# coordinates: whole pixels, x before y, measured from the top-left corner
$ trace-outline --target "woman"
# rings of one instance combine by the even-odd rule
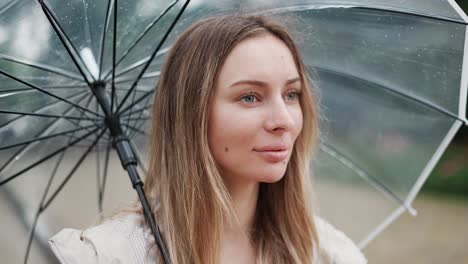
[[[263,17],[233,15],[206,19],[190,27],[176,41],[169,52],[162,70],[155,97],[152,119],[150,171],[145,183],[145,191],[151,201],[173,263],[366,263],[365,259],[357,247],[343,234],[312,214],[311,196],[312,192],[308,166],[312,150],[318,135],[317,110],[301,57],[291,37],[283,27]],[[63,263],[161,263],[158,251],[139,211],[122,213],[96,227],[82,231],[65,229],[51,239],[52,250]]]

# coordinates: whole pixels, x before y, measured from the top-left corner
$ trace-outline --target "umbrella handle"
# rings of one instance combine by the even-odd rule
[[[158,247],[162,257],[165,264],[170,264],[170,260],[168,252],[165,244],[162,238],[160,229],[156,223],[154,215],[151,209],[143,189],[143,183],[140,178],[136,169],[137,161],[134,154],[133,150],[130,145],[128,139],[125,137],[121,136],[114,139],[114,147],[116,150],[122,163],[123,168],[127,171],[131,181],[133,187],[136,191],[142,205],[145,218],[150,227],[152,233],[156,243]]]
[[[122,166],[127,172],[130,178],[133,187],[136,191],[142,205],[145,218],[150,228],[165,264],[170,264],[170,260],[168,252],[164,242],[162,238],[160,230],[157,225],[154,216],[144,192],[143,187],[143,183],[138,174],[136,167],[138,163],[128,138],[124,136],[124,135],[120,121],[119,116],[112,113],[111,104],[109,99],[104,90],[105,88],[105,84],[101,82],[96,82],[91,88],[92,91],[103,110],[106,116],[105,121],[106,125],[110,131],[110,133],[113,138],[113,146],[116,150],[120,159]]]

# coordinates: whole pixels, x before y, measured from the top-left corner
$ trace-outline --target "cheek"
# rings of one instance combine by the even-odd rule
[[[228,105],[223,105],[223,107],[218,107],[214,106],[212,113],[209,120],[209,127],[208,136],[210,149],[216,161],[222,165],[224,159],[230,159],[242,152],[243,153],[249,150],[252,146],[251,142],[256,134],[257,128],[259,125],[256,118],[253,116]]]
[[[293,126],[291,129],[291,133],[294,139],[295,140],[302,130],[303,124],[303,116],[302,111],[300,107],[296,107],[298,108],[294,108],[291,112],[291,114],[293,121]]]

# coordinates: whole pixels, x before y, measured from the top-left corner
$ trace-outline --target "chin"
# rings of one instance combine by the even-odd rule
[[[271,165],[273,164],[258,164],[258,163],[248,167],[240,170],[231,170],[223,169],[221,173],[222,175],[226,176],[232,180],[236,181],[236,179],[242,179],[242,181],[256,182],[261,183],[274,183],[280,181],[284,177],[286,170],[286,166],[277,164]]]
[[[270,177],[270,178],[260,181],[260,183],[275,183],[281,180],[284,177]]]
[[[272,172],[267,174],[263,174],[265,175],[260,177],[259,182],[268,183],[274,183],[279,181],[284,177],[285,173],[284,169],[283,171],[279,172]]]

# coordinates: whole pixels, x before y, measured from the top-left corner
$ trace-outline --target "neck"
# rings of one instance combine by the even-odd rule
[[[234,222],[229,226],[225,227],[225,235],[242,234],[249,234],[252,229],[255,219],[258,196],[259,186],[259,182],[240,182],[228,181],[226,185],[232,199],[233,205],[237,216],[239,221],[238,223]]]

